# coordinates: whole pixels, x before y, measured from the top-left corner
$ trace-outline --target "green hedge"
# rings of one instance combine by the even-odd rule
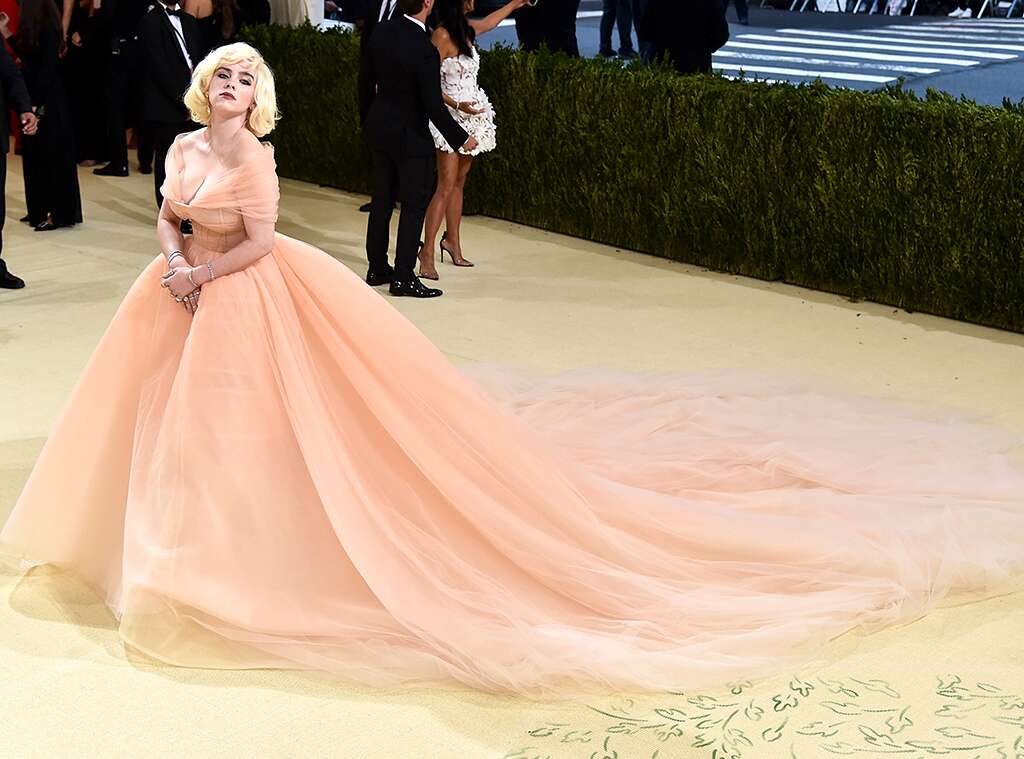
[[[871,93],[832,89],[820,84],[797,86],[735,82],[716,77],[682,77],[658,68],[624,69],[613,63],[500,50],[485,54],[480,81],[497,109],[499,148],[477,162],[467,190],[467,208],[484,214],[715,269],[794,284],[1024,332],[1024,117],[1019,108],[979,106],[934,93],[924,100],[897,88]],[[273,27],[247,30],[248,40],[263,52],[276,74],[283,120],[273,136],[282,175],[367,193],[370,169],[359,133],[356,92],[359,40],[351,34]]]

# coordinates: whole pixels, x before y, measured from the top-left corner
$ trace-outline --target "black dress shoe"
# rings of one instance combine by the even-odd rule
[[[127,166],[117,166],[111,163],[103,167],[92,170],[94,174],[100,176],[104,176],[125,177],[129,176],[129,172]]]
[[[9,272],[6,267],[6,263],[0,258],[0,288],[7,289],[20,289],[25,287],[25,283],[23,280]]]
[[[44,221],[34,226],[34,231],[38,232],[42,232],[51,231],[58,229],[62,226],[48,220],[44,220]]]
[[[148,165],[142,165],[140,164],[139,168],[139,172],[144,175],[149,175],[153,172],[152,166]]]
[[[359,207],[359,212],[365,213],[369,213],[371,209],[372,205],[372,201],[364,204]]]
[[[376,286],[391,283],[393,279],[394,273],[393,269],[389,267],[387,270],[378,272],[379,271],[369,270],[366,275],[365,281],[371,286]]]
[[[413,276],[412,279],[401,281],[392,281],[389,288],[389,293],[394,296],[401,296],[421,298],[429,298],[438,297],[444,294],[442,290],[425,286],[417,277]]]
[[[19,219],[19,222],[26,223],[32,226],[36,226],[29,215],[25,215]]]

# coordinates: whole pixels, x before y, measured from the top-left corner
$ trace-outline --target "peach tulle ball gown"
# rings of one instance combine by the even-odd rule
[[[1024,563],[1024,478],[978,428],[895,417],[891,408],[762,386],[742,380],[576,373],[532,382],[495,372],[472,377],[456,367],[381,295],[323,251],[279,234],[269,256],[203,287],[202,304],[193,318],[159,286],[166,259],[158,255],[137,278],[98,345],[0,535],[15,556],[72,568],[102,592],[126,643],[163,661],[184,666],[315,668],[371,684],[456,680],[481,689],[527,693],[555,688],[677,689],[713,685],[806,661],[823,643],[851,628],[910,620],[951,592],[993,593],[1015,582]],[[195,233],[185,252],[192,265],[214,259],[244,238],[242,217],[277,220],[278,186],[272,148],[261,159],[209,180],[189,203],[182,198],[180,171],[169,170],[163,192],[180,216],[193,219]]]

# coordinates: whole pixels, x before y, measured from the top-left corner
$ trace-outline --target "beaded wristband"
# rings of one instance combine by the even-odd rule
[[[212,262],[208,261],[206,264],[208,271],[209,277],[208,281],[212,281],[215,278]]]

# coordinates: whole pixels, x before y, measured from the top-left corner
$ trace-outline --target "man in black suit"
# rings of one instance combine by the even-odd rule
[[[102,0],[99,4],[99,10],[91,20],[97,34],[104,39],[106,57],[103,74],[104,84],[104,105],[109,163],[105,166],[93,170],[95,175],[125,177],[129,175],[127,145],[125,132],[135,83],[134,74],[137,67],[138,49],[136,36],[138,27],[147,10],[148,0]]]
[[[357,90],[359,101],[360,124],[365,125],[370,105],[375,94],[375,85],[368,74],[367,55],[370,39],[374,31],[379,24],[389,20],[395,15],[398,0],[336,0],[340,19],[355,24],[360,31],[360,65],[357,82]],[[371,204],[367,202],[358,209],[363,212],[369,212]]]
[[[19,116],[23,134],[28,135],[35,134],[37,126],[37,118],[33,111],[30,97],[20,72],[13,62],[5,46],[0,42],[0,123],[0,185],[0,288],[11,289],[19,289],[25,286],[24,281],[8,272],[5,262],[2,257],[2,231],[6,214],[5,191],[7,165],[6,160],[9,147],[8,130],[8,109],[11,105]]]
[[[365,64],[376,93],[369,108],[364,130],[374,156],[374,184],[366,241],[369,267],[365,281],[372,286],[390,283],[389,293],[396,296],[433,297],[441,295],[443,291],[425,287],[413,273],[425,214],[430,197],[436,164],[434,143],[429,128],[431,121],[453,150],[474,150],[477,144],[452,118],[442,99],[440,79],[440,57],[427,32],[426,19],[432,9],[434,0],[397,0],[397,7],[392,19],[378,25],[371,38]],[[388,265],[389,229],[395,199],[402,203],[394,270]]]
[[[157,206],[163,204],[160,189],[165,178],[165,160],[167,152],[178,134],[196,129],[198,125],[191,121],[189,113],[183,102],[183,97],[190,84],[192,71],[206,54],[196,20],[182,10],[175,0],[160,0],[143,18],[139,26],[138,39],[143,80],[141,115],[154,148],[154,173]]]
[[[658,59],[667,54],[676,70],[683,74],[698,73],[710,73],[712,69],[712,53],[722,47],[729,39],[729,29],[722,0],[647,0],[642,23],[644,33],[650,37],[652,58]]]

